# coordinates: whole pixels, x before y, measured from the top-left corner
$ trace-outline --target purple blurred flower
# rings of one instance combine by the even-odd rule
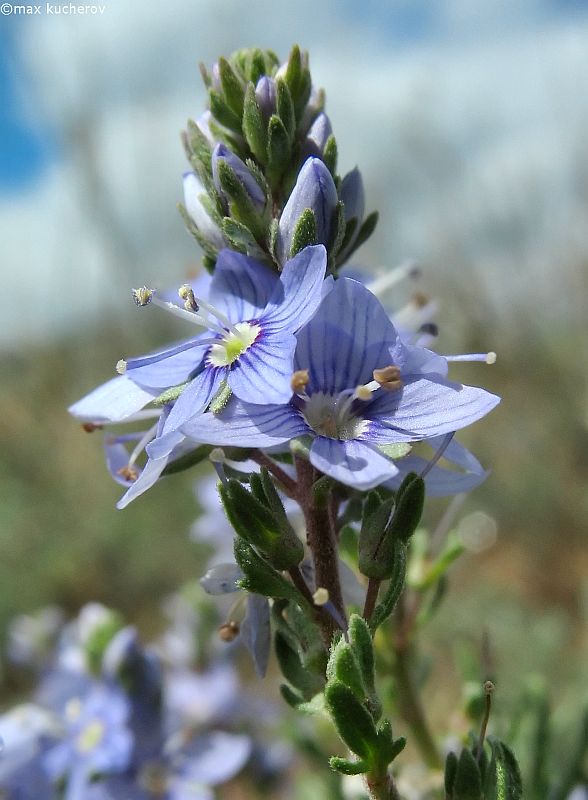
[[[312,157],[322,158],[327,141],[332,132],[332,127],[328,116],[322,111],[316,118],[307,132],[306,137],[302,145],[302,156],[305,158]]]
[[[93,774],[99,774],[123,771],[129,765],[133,747],[133,737],[127,726],[130,709],[128,700],[118,689],[97,683],[86,696],[69,700],[65,707],[63,721],[66,727],[65,739],[54,746],[44,755],[44,765],[49,776],[55,781],[67,776],[67,787],[66,800],[82,800],[84,790]]]

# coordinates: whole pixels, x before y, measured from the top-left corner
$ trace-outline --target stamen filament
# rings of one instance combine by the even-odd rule
[[[157,430],[157,424],[156,424],[147,430],[141,438],[132,452],[129,459],[128,466],[129,468],[133,466],[139,456],[143,451],[148,443],[155,437]]]
[[[220,321],[224,326],[236,335],[239,335],[239,331],[226,315],[205,301],[200,298],[196,298],[198,305],[206,310]]]
[[[192,323],[213,330],[218,333],[223,334],[225,331],[221,326],[207,315],[205,316],[200,313],[186,310],[169,301],[163,301],[155,296],[151,299],[151,303],[163,309],[180,318],[187,320]]]
[[[414,261],[410,260],[401,264],[397,267],[387,272],[370,282],[367,287],[374,295],[379,296],[385,294],[388,290],[408,277],[415,278],[419,277],[420,271]]]
[[[172,348],[147,356],[128,359],[125,363],[125,372],[129,369],[135,369],[157,363],[163,360],[192,348],[203,347],[218,343],[218,339],[192,339],[182,343]]]
[[[441,444],[432,458],[421,472],[420,477],[423,478],[427,475],[439,460],[440,459],[450,443],[455,433],[456,432],[449,432],[444,438]]]
[[[473,354],[449,355],[445,355],[442,357],[451,362],[470,361],[475,361],[484,362],[490,365],[496,363],[497,355],[495,352],[491,351],[487,353]]]

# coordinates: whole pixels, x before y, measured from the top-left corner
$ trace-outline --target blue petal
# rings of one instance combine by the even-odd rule
[[[307,391],[311,394],[319,391],[332,394],[372,381],[372,370],[394,364],[401,366],[404,360],[404,348],[395,329],[378,300],[362,284],[344,277],[338,281],[324,299],[312,320],[298,333],[298,343],[295,356],[295,369],[309,369],[310,379]]]
[[[277,333],[260,336],[234,363],[228,375],[228,383],[236,397],[247,402],[257,404],[276,404],[287,403],[292,396],[291,381],[293,370],[293,356],[297,341],[292,333]]]
[[[225,248],[219,253],[210,289],[210,303],[227,315],[232,322],[236,322],[257,319],[265,308],[279,279],[277,275],[268,267],[252,258]]]
[[[367,445],[356,440],[337,440],[319,436],[313,442],[310,453],[310,461],[319,470],[340,482],[361,490],[373,488],[397,473],[397,467],[392,462]]]
[[[125,376],[118,376],[99,386],[83,398],[68,408],[69,413],[82,420],[98,423],[103,422],[116,422],[121,421],[140,410],[152,400],[156,394],[145,390]]]
[[[203,371],[192,380],[184,390],[174,404],[166,420],[163,428],[162,435],[178,429],[192,417],[200,415],[207,407],[220,387],[220,384],[226,373],[226,368],[219,368],[206,366]]]
[[[159,459],[148,459],[138,478],[130,485],[127,491],[117,503],[116,508],[121,510],[127,507],[131,502],[149,489],[156,483],[167,464],[169,459],[168,457],[163,457]]]
[[[221,563],[213,566],[209,568],[203,577],[199,579],[199,583],[208,594],[213,595],[220,595],[240,591],[240,587],[236,585],[236,581],[244,577],[243,573],[236,563]]]
[[[425,477],[426,492],[428,496],[437,497],[442,497],[470,491],[480,485],[489,475],[489,471],[473,472],[459,472],[438,466],[434,466]],[[392,490],[398,489],[402,481],[409,472],[421,473],[429,462],[420,456],[410,455],[396,462],[399,468],[399,474],[384,484]]]
[[[500,402],[500,398],[482,389],[444,381],[440,378],[436,380],[421,378],[406,384],[397,392],[382,392],[368,406],[364,417],[372,421],[367,432],[361,437],[366,440],[379,443],[399,441],[411,441],[437,436],[460,429],[482,418]]]
[[[128,360],[126,377],[142,387],[162,390],[182,383],[188,379],[199,367],[206,351],[198,344],[201,339],[210,340],[210,335],[208,331],[198,336],[184,341],[176,345],[156,351],[145,356]],[[134,362],[141,366],[133,366]]]
[[[327,253],[322,244],[306,248],[285,264],[279,281],[261,318],[265,326],[296,332],[313,317],[322,299],[322,289],[327,263]]]
[[[212,786],[227,781],[240,771],[250,756],[252,746],[250,738],[245,735],[238,735],[217,731],[201,737],[189,745],[185,752],[186,758],[185,765],[182,769],[182,776],[186,781],[186,786],[197,784]]]
[[[300,414],[289,405],[264,406],[242,403],[235,399],[228,404],[226,409],[219,415],[207,413],[183,425],[181,430],[185,435],[198,442],[220,446],[255,447],[265,448],[282,444],[298,436],[310,433],[310,429]]]
[[[247,600],[247,612],[240,629],[240,637],[252,656],[258,677],[263,678],[266,674],[269,657],[271,636],[269,605],[266,597],[255,594],[249,594]]]

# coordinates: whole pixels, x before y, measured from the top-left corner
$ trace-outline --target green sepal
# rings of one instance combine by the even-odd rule
[[[286,169],[290,160],[291,152],[289,137],[285,127],[280,118],[275,114],[270,117],[268,125],[268,143],[267,147],[268,155],[268,168],[272,184],[275,185]]]
[[[240,134],[234,133],[217,122],[213,116],[209,120],[208,125],[213,138],[216,141],[225,144],[229,149],[243,160],[249,156],[249,149],[245,141]]]
[[[370,213],[363,223],[353,244],[352,248],[346,255],[346,260],[371,236],[375,229],[378,221],[379,215],[377,211]]]
[[[250,52],[250,56],[247,65],[247,78],[256,85],[260,78],[268,73],[269,64],[263,51],[257,48],[253,48]],[[271,51],[266,52],[271,53]]]
[[[258,476],[266,498],[268,506],[280,522],[290,524],[282,501],[276,489],[269,472],[266,467],[262,467]]]
[[[243,86],[230,63],[224,57],[220,57],[218,62],[221,85],[225,101],[228,106],[239,118],[243,116],[244,93]]]
[[[168,403],[174,402],[181,395],[185,388],[189,385],[190,381],[188,381],[169,388],[165,390],[150,402],[156,406],[162,406]]]
[[[455,534],[449,535],[442,551],[433,563],[429,566],[421,579],[412,586],[418,591],[425,591],[438,583],[442,579],[453,562],[464,552],[465,548],[464,544]]]
[[[179,212],[185,224],[188,231],[198,243],[208,258],[214,263],[216,262],[217,252],[215,248],[204,236],[197,227],[182,203],[178,203],[177,206]]]
[[[202,445],[193,450],[168,463],[162,473],[162,477],[184,471],[206,460],[214,448],[208,445]]]
[[[267,243],[268,249],[275,263],[278,264],[277,247],[277,242],[279,230],[279,224],[278,219],[273,218],[269,225],[267,237]]]
[[[361,759],[355,761],[351,761],[347,759],[336,756],[332,756],[329,760],[329,764],[332,769],[345,775],[357,775],[365,773],[368,769],[367,763]]]
[[[219,414],[225,409],[232,395],[232,391],[225,378],[223,379],[217,391],[211,401],[209,407],[210,412],[214,414]]]
[[[377,748],[377,733],[373,718],[363,704],[358,700],[353,691],[338,680],[334,680],[326,685],[325,692],[326,706],[333,720],[341,738],[352,752],[371,763],[374,752]]]
[[[452,788],[451,800],[483,800],[481,776],[478,764],[474,756],[468,748],[463,748],[458,761]]]
[[[275,515],[237,480],[231,478],[226,485],[220,487],[220,495],[228,518],[238,535],[243,539],[260,550],[273,567],[279,570],[285,570],[298,565],[304,559],[304,546],[289,523],[283,524],[276,519]]]
[[[306,669],[297,651],[279,630],[275,635],[275,649],[277,658],[281,671],[284,676],[294,688],[300,691],[305,699],[308,700],[321,690],[324,682],[316,675]]]
[[[245,576],[237,582],[240,587],[252,593],[274,598],[281,598],[291,600],[304,608],[310,606],[299,591],[263,558],[246,541],[236,536],[234,544],[235,559]]]
[[[212,150],[208,140],[196,123],[192,120],[188,120],[187,127],[186,140],[189,150],[189,160],[203,183],[207,191],[216,193],[212,178]]]
[[[333,223],[332,227],[333,233],[332,240],[329,247],[329,254],[332,268],[334,264],[336,254],[340,251],[345,235],[346,225],[344,208],[344,204],[340,199],[337,203],[333,213]]]
[[[279,688],[280,688],[280,692],[285,702],[293,708],[296,709],[304,702],[304,698],[297,693],[292,690],[287,684],[281,684]]]
[[[380,503],[373,513],[364,515],[360,532],[358,546],[360,572],[366,576],[382,580],[391,576],[394,570],[394,541],[389,534],[390,522],[394,505],[394,499],[390,498]],[[373,504],[373,492],[371,494],[369,510]]]
[[[308,701],[300,704],[297,709],[300,712],[310,716],[321,715],[326,716],[326,711],[323,691],[321,691],[316,694]]]
[[[290,91],[286,82],[282,79],[278,78],[276,81],[276,111],[283,124],[287,134],[290,146],[294,140],[296,129],[296,121],[294,107]]]
[[[340,259],[340,253],[346,251],[347,248],[354,234],[358,224],[358,221],[356,217],[354,217],[346,221],[345,233],[339,251],[336,255],[338,264],[343,263]]]
[[[226,239],[233,249],[261,261],[267,260],[266,254],[258,244],[250,230],[244,225],[231,217],[224,217],[220,227]]]
[[[320,677],[321,689],[324,683],[324,677],[327,665],[328,655],[314,617],[302,610],[297,604],[289,603],[282,609],[277,627],[285,635],[291,638],[300,648],[300,654],[302,662],[305,668]]]
[[[409,473],[403,481],[397,493],[395,510],[386,535],[398,539],[404,542],[408,541],[417,528],[423,513],[426,492],[424,480],[415,473]]]
[[[310,453],[310,449],[314,439],[309,435],[303,434],[290,440],[289,447],[292,455],[302,457],[309,461]]]
[[[217,90],[209,88],[209,102],[211,112],[219,123],[234,132],[241,134],[241,115],[236,114]]]
[[[293,103],[296,119],[300,119],[310,96],[311,88],[311,81],[310,72],[306,64],[306,60],[303,56],[298,45],[294,45],[291,50],[287,64],[284,79],[290,91]]]
[[[312,209],[306,207],[302,212],[298,218],[292,236],[289,258],[292,258],[299,252],[307,246],[316,244],[318,240],[316,216]]]
[[[390,444],[377,445],[377,450],[390,459],[395,460],[402,458],[410,453],[412,449],[412,445],[408,443],[390,443]]]
[[[327,139],[324,149],[322,159],[333,177],[334,178],[336,177],[336,173],[338,156],[338,149],[336,139],[332,133]]]
[[[523,796],[523,788],[520,770],[516,758],[507,745],[494,737],[490,736],[487,740],[492,752],[492,758],[486,773],[486,779],[484,783],[484,800],[521,800]]]
[[[374,631],[391,615],[403,590],[406,573],[406,566],[407,558],[405,545],[397,539],[394,543],[393,562],[393,571],[382,602],[377,605],[369,622],[370,629]]]
[[[251,151],[261,164],[265,164],[267,160],[267,130],[262,113],[256,98],[255,91],[255,87],[253,83],[248,83],[245,93],[242,125],[243,133]]]
[[[218,173],[219,181],[223,191],[228,198],[231,216],[248,229],[257,241],[263,241],[265,232],[265,225],[261,216],[256,209],[245,187],[227,161],[223,159],[218,159]]]

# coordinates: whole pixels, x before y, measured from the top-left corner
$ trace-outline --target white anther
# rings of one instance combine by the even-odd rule
[[[127,367],[127,363],[124,359],[120,359],[117,363],[115,368],[117,373],[121,375],[124,375],[126,371]]]
[[[329,593],[327,589],[323,587],[318,587],[312,596],[314,603],[318,606],[322,606],[329,602]]]

